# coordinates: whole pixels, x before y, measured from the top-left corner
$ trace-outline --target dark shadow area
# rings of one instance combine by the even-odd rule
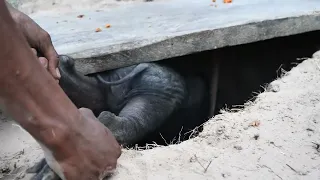
[[[157,62],[174,68],[184,76],[197,75],[205,79],[208,92],[205,93],[206,101],[204,107],[210,103],[212,87],[212,78],[214,62],[220,62],[216,104],[215,109],[211,111],[214,115],[218,114],[220,109],[227,107],[231,109],[233,105],[242,105],[246,102],[254,97],[254,92],[259,92],[263,90],[263,86],[271,82],[281,75],[280,69],[287,71],[303,61],[298,58],[307,58],[320,49],[320,43],[318,39],[320,36],[320,31],[316,31],[307,33],[252,43],[203,52],[174,58],[160,61]],[[162,126],[162,131],[171,131],[171,136],[163,137],[156,133],[150,134],[150,136],[139,144],[144,147],[145,143],[163,145],[181,142],[197,135],[187,130],[183,130],[181,126],[174,126],[169,122]],[[209,109],[204,109],[198,116],[198,118],[203,118],[185,129],[191,129],[195,128],[213,116],[209,114]],[[201,132],[202,128],[196,129]],[[183,121],[182,118],[177,121]],[[199,112],[196,108],[195,111]]]
[[[286,71],[290,71],[294,67],[303,61],[301,58],[311,58],[313,53],[320,50],[320,43],[318,39],[320,36],[320,31],[316,31],[297,35],[285,37],[239,46],[232,47],[221,49],[223,52],[223,59],[221,60],[219,78],[217,99],[215,113],[217,114],[221,108],[226,107],[230,108],[234,105],[242,105],[254,96],[253,92],[258,92],[263,90],[262,86],[273,81],[281,75],[281,68]]]

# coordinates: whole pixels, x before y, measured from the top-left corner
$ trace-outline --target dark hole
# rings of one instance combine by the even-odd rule
[[[320,44],[318,40],[320,36],[320,31],[315,31],[302,34],[284,37],[237,46],[223,48],[174,58],[160,61],[159,63],[173,67],[184,76],[197,75],[205,79],[207,86],[207,91],[205,97],[206,102],[202,104],[204,109],[200,110],[195,107],[195,111],[200,112],[196,114],[198,121],[188,124],[189,127],[182,127],[178,125],[174,125],[174,121],[184,121],[184,119],[178,119],[168,122],[161,128],[161,132],[165,131],[168,135],[165,137],[159,135],[159,131],[149,135],[146,139],[137,144],[140,146],[145,146],[147,142],[149,144],[167,145],[171,143],[178,143],[193,137],[198,133],[189,133],[190,129],[193,129],[200,125],[214,115],[219,114],[219,110],[226,107],[231,108],[235,105],[241,105],[254,97],[254,92],[259,92],[263,91],[263,86],[272,81],[281,75],[279,69],[283,68],[286,72],[303,61],[296,58],[311,57],[313,53],[320,49]],[[212,63],[220,59],[219,77],[216,104],[215,109],[205,109],[210,102],[211,91]],[[202,128],[196,129],[201,132]]]

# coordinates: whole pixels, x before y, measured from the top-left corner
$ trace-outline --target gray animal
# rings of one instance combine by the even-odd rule
[[[161,141],[170,142],[180,132],[182,136],[180,140],[184,138],[184,133],[205,122],[207,114],[209,110],[208,94],[206,84],[200,77],[194,76],[183,77],[173,69],[168,66],[155,63],[144,63],[85,76],[76,71],[73,59],[67,56],[60,56],[59,68],[61,73],[60,85],[67,95],[78,108],[83,107],[91,109],[96,115],[98,120],[111,130],[118,142],[124,146],[129,146],[137,144],[141,144],[152,141]],[[44,159],[26,171],[29,173],[37,173],[32,180],[52,180],[59,179],[55,173],[51,170]]]

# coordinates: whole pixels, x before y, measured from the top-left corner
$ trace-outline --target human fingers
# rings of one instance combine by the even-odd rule
[[[43,67],[48,70],[48,60],[44,57],[39,57],[38,59]],[[31,48],[32,52],[36,55],[37,55],[37,51],[33,48]],[[56,82],[59,83],[59,79],[56,79]]]
[[[96,118],[93,112],[91,112],[93,111],[87,108],[80,108],[79,110],[82,115],[87,119],[96,119]]]
[[[49,68],[48,67],[48,60],[47,59],[43,57],[39,57],[39,60],[41,64],[42,64],[45,69]]]
[[[47,69],[48,67],[48,60],[46,58],[42,57],[38,57],[38,59],[44,68]],[[32,51],[35,56],[37,56],[37,52],[36,49],[32,48],[31,49]]]
[[[31,49],[33,53],[33,54],[37,56],[37,52],[36,49],[32,48]]]
[[[43,32],[40,38],[41,39],[40,41],[39,48],[44,57],[47,58],[48,62],[48,69],[49,71],[55,79],[60,79],[61,77],[60,70],[59,72],[58,65],[58,55],[52,43],[50,35],[46,32]]]

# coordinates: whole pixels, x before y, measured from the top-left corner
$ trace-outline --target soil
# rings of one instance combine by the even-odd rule
[[[133,150],[124,150],[119,162],[118,168],[111,180],[140,179],[168,179],[172,180],[185,179],[253,179],[320,179],[320,126],[320,51],[311,58],[306,60],[288,72],[284,72],[282,76],[270,83],[263,92],[258,95],[255,101],[246,103],[243,109],[223,109],[221,113],[210,120],[204,125],[204,131],[196,138],[178,144],[141,151]],[[3,116],[0,121],[0,140],[1,144],[0,153],[0,179],[29,179],[24,173],[25,169],[43,156],[42,151],[30,135],[18,126],[11,120]],[[153,147],[157,145],[149,145]]]

